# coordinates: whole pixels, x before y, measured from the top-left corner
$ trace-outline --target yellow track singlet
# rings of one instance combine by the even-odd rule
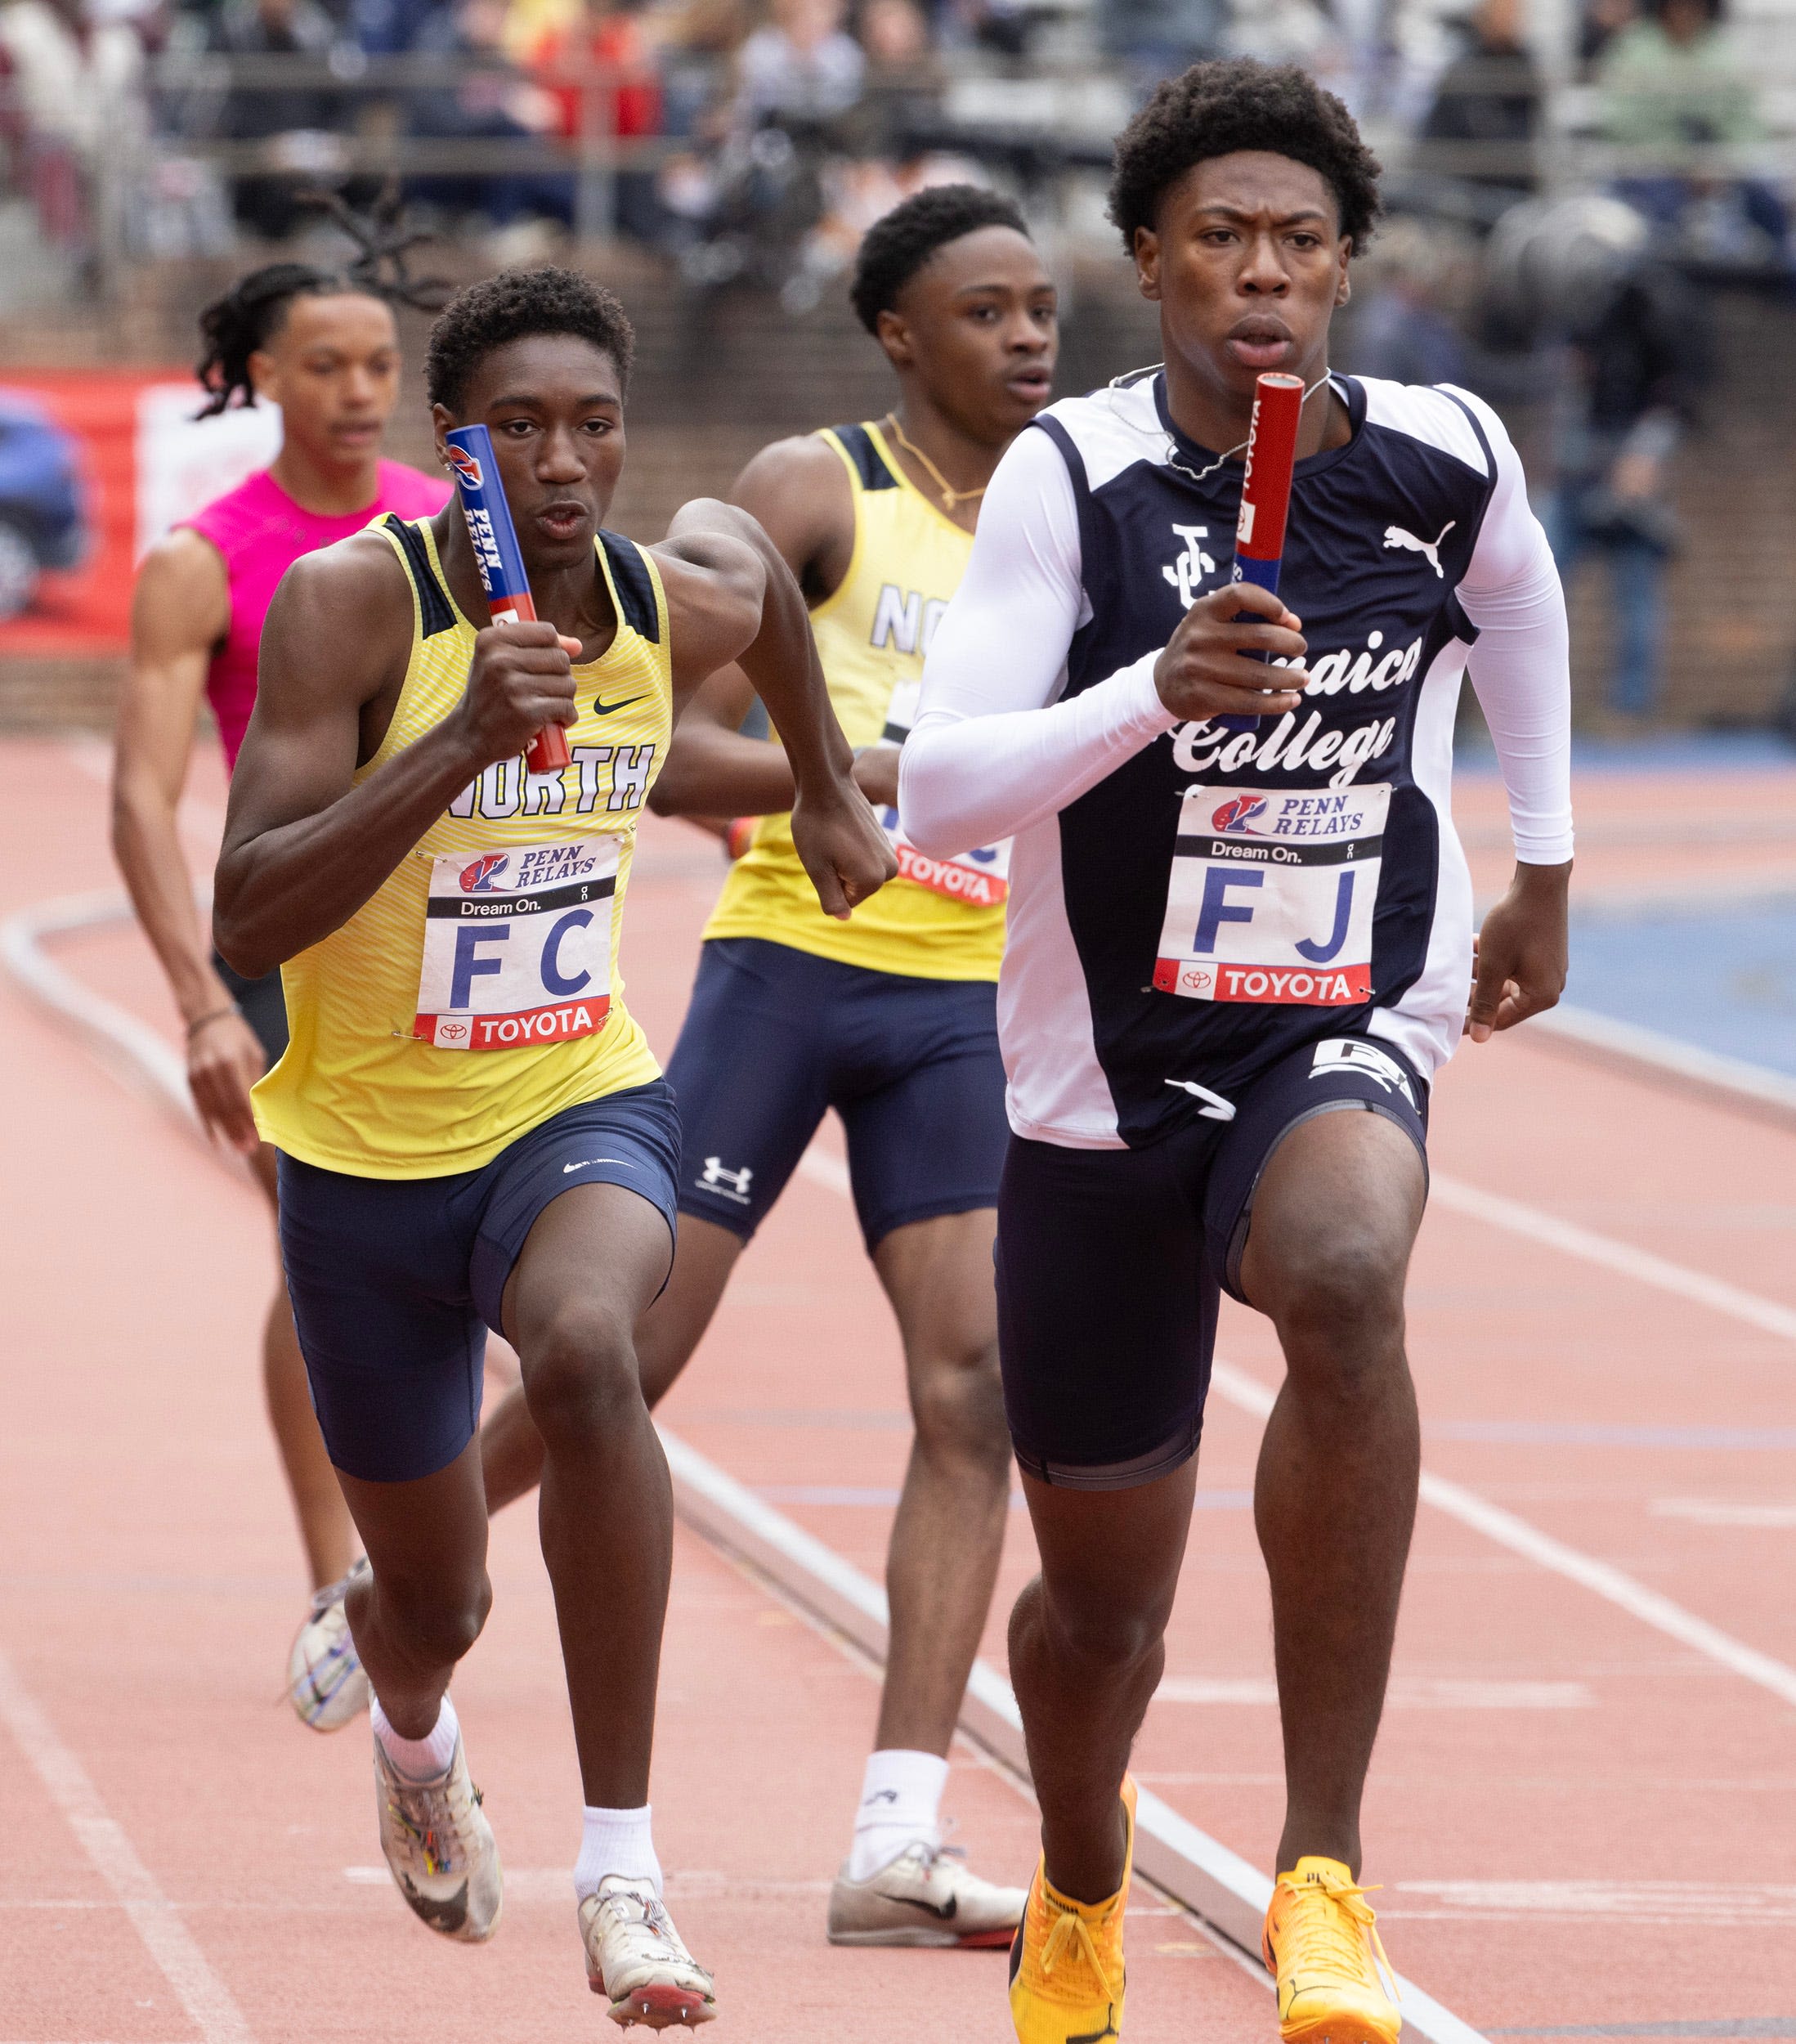
[[[253,1091],[262,1136],[299,1159],[329,1170],[384,1180],[441,1177],[480,1168],[519,1136],[568,1107],[652,1080],[660,1067],[623,1002],[617,948],[638,815],[665,756],[671,727],[671,661],[665,596],[652,559],[627,539],[600,534],[597,555],[616,608],[616,637],[601,658],[573,668],[579,717],[567,732],[572,764],[549,775],[530,774],[521,755],[493,764],[457,798],[367,903],[338,929],[282,967],[291,1038],[286,1054]],[[414,645],[400,696],[378,752],[355,774],[358,784],[448,715],[463,697],[477,630],[453,605],[428,524],[387,518],[379,526],[407,568],[415,602]]]
[[[973,536],[952,522],[903,475],[876,425],[828,428],[819,436],[838,452],[849,472],[855,515],[853,554],[841,585],[810,614],[835,713],[853,747],[902,738],[914,717],[925,653],[935,625],[966,570]],[[997,979],[1004,942],[1006,853],[1000,848],[950,862],[929,859],[901,841],[893,811],[883,814],[897,847],[902,873],[842,922],[825,917],[794,846],[787,815],[762,818],[750,849],[732,868],[704,937],[755,937],[869,970],[934,979]]]

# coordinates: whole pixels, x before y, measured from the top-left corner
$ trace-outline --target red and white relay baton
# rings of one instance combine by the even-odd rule
[[[1233,578],[1276,593],[1279,583],[1300,420],[1306,393],[1301,377],[1269,372],[1256,379],[1236,536]],[[1247,715],[1228,715],[1214,720],[1227,728],[1252,729],[1260,720]]]

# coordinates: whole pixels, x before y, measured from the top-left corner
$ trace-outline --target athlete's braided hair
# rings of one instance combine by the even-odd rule
[[[585,341],[612,360],[621,386],[627,386],[634,351],[634,331],[619,298],[610,289],[570,269],[547,265],[527,270],[506,271],[468,285],[453,298],[432,325],[428,344],[424,370],[428,399],[455,412],[474,370],[490,352],[515,341],[540,335],[570,335]]]
[[[988,226],[1005,226],[1028,237],[1025,218],[1014,201],[990,189],[961,183],[925,188],[901,203],[872,225],[861,243],[850,286],[850,303],[867,331],[877,335],[880,313],[894,308],[902,289],[938,249],[966,235]]]
[[[1274,66],[1243,58],[1202,62],[1163,82],[1117,139],[1108,211],[1132,255],[1136,228],[1155,229],[1159,205],[1168,188],[1199,162],[1241,151],[1263,151],[1292,159],[1317,171],[1335,193],[1342,234],[1362,253],[1382,207],[1377,186],[1382,167],[1364,142],[1348,108],[1297,65]]]
[[[197,417],[214,417],[235,403],[252,406],[257,402],[249,361],[280,329],[295,298],[353,294],[373,296],[389,304],[439,310],[449,288],[440,280],[410,276],[409,252],[429,236],[403,229],[396,188],[388,187],[365,218],[354,213],[334,192],[306,194],[306,202],[328,213],[356,244],[356,253],[346,267],[335,270],[293,261],[269,264],[246,275],[200,313],[199,327],[205,351],[195,372],[209,398]]]

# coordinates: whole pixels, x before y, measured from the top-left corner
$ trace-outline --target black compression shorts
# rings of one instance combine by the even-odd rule
[[[1171,1473],[1198,1451],[1222,1288],[1244,1302],[1239,1275],[1255,1190],[1270,1155],[1289,1131],[1318,1113],[1361,1109],[1386,1115],[1409,1133],[1426,1163],[1427,1086],[1393,1047],[1358,1036],[1310,1043],[1272,1067],[1235,1105],[1232,1119],[1198,1118],[1162,1141],[1137,1149],[1080,1150],[1013,1137],[999,1194],[997,1254],[1001,1351],[1007,1413],[1019,1465],[1040,1481],[1087,1489],[1127,1488]]]

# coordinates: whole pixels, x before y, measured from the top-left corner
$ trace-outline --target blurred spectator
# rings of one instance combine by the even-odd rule
[[[748,37],[737,57],[737,118],[745,127],[757,127],[770,118],[786,123],[823,123],[846,112],[859,99],[867,61],[861,47],[846,33],[844,0],[773,0],[768,24]]]
[[[0,117],[16,164],[16,180],[30,195],[45,241],[81,261],[91,260],[123,195],[115,187],[132,173],[133,156],[148,128],[143,88],[144,49],[135,28],[117,19],[99,22],[81,0],[13,0],[0,9]]]
[[[1609,698],[1612,709],[1631,719],[1650,715],[1659,693],[1665,629],[1664,576],[1679,543],[1678,525],[1668,500],[1667,464],[1689,421],[1709,367],[1701,303],[1668,267],[1649,259],[1636,262],[1607,284],[1567,303],[1574,318],[1555,437],[1556,486],[1544,517],[1561,572],[1569,580],[1583,558],[1594,551],[1608,564],[1614,598],[1615,643]]]
[[[1216,53],[1222,48],[1229,16],[1227,0],[1111,0],[1098,10],[1104,48],[1125,67],[1135,96],[1144,101],[1161,80]]]
[[[662,102],[655,47],[644,28],[643,0],[587,0],[580,20],[569,29],[549,35],[537,47],[535,74],[548,88],[557,112],[557,132],[575,149],[615,139],[625,143],[656,136],[662,129]],[[616,173],[614,213],[616,226],[635,239],[651,243],[659,237],[661,222],[654,168],[638,163]]]
[[[304,216],[302,193],[342,169],[343,154],[332,132],[348,127],[352,110],[347,95],[327,68],[340,37],[337,25],[316,0],[230,0],[212,24],[209,44],[217,53],[237,60],[288,58],[299,75],[279,82],[263,75],[232,76],[220,116],[218,132],[231,141],[266,141],[273,174],[240,176],[232,182],[232,207],[239,220],[266,239],[283,239]]]
[[[1585,0],[1579,24],[1577,49],[1579,77],[1588,79],[1614,38],[1639,19],[1640,0]]]
[[[413,43],[417,53],[445,59],[445,82],[419,87],[407,95],[406,132],[424,141],[471,143],[468,169],[422,173],[406,181],[407,198],[453,212],[482,214],[498,228],[508,228],[528,216],[572,224],[575,195],[574,177],[544,140],[559,128],[562,110],[558,101],[530,79],[507,53],[505,0],[456,0],[428,20]],[[482,143],[502,162],[480,164]]]
[[[1468,383],[1468,356],[1464,339],[1442,304],[1449,258],[1436,236],[1418,220],[1400,217],[1383,226],[1365,260],[1359,266],[1344,362],[1352,373],[1409,383]]]
[[[946,74],[932,45],[929,21],[916,0],[867,0],[859,19],[859,38],[867,61],[862,93],[858,103],[835,123],[835,138],[849,154],[864,159],[884,158],[894,164],[917,153],[920,137],[927,137],[934,129]],[[906,195],[901,191],[872,216],[876,219]]]
[[[1610,140],[1647,151],[1656,151],[1668,165],[1680,165],[1693,147],[1754,141],[1762,134],[1752,87],[1731,44],[1719,25],[1722,0],[1655,0],[1648,16],[1619,33],[1605,52],[1597,73],[1603,98],[1603,125]]]
[[[1654,221],[1679,231],[1689,255],[1729,265],[1779,269],[1785,264],[1789,222],[1786,207],[1772,187],[1749,176],[1717,178],[1691,160],[1702,150],[1751,144],[1764,136],[1753,84],[1721,24],[1722,0],[1654,0],[1650,16],[1616,36],[1597,68],[1606,134],[1630,151],[1629,173],[1617,183],[1622,196]]]
[[[1417,171],[1482,188],[1498,204],[1528,196],[1538,186],[1536,147],[1543,117],[1543,87],[1535,62],[1521,36],[1520,0],[1481,0],[1463,25],[1466,45],[1442,75],[1422,126],[1413,164]]]

